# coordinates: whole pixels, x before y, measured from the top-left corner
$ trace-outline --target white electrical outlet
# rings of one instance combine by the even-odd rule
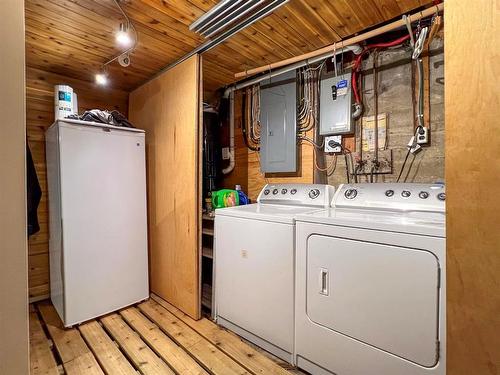
[[[224,160],[228,160],[230,159],[229,148],[230,147],[223,147],[222,150],[222,159]]]
[[[419,130],[419,132],[417,132],[417,144],[421,145],[426,144],[429,142],[429,129],[426,127],[422,127],[423,131],[421,135]]]
[[[328,153],[336,153],[341,152],[341,148],[340,144],[342,143],[342,137],[341,135],[338,135],[334,136],[325,136],[324,138],[325,142],[325,146],[324,151]],[[331,145],[332,141],[339,145],[340,146]]]
[[[412,137],[407,145],[408,150],[409,148],[410,153],[415,154],[420,151],[422,147],[417,143],[415,142],[415,138],[413,135]]]

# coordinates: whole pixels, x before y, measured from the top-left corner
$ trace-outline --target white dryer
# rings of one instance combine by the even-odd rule
[[[333,209],[297,216],[296,271],[296,362],[298,366],[314,374],[359,375],[442,375],[446,373],[445,357],[446,340],[445,303],[445,191],[443,185],[417,184],[350,184],[339,187],[334,198]]]
[[[215,268],[215,316],[218,323],[288,362],[293,362],[294,324],[294,289],[295,219],[297,215],[319,210],[329,206],[333,197],[334,188],[328,185],[302,184],[268,184],[262,190],[255,204],[220,209],[216,209],[215,224],[215,252],[214,256]]]

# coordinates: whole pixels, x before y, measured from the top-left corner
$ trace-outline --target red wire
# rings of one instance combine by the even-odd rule
[[[363,50],[357,57],[354,64],[351,79],[351,83],[355,98],[355,103],[361,103],[360,97],[357,86],[357,76],[362,59],[363,55],[370,50],[376,48],[386,48],[396,46],[401,44],[410,38],[409,34],[392,41],[383,43],[378,43],[367,45]]]

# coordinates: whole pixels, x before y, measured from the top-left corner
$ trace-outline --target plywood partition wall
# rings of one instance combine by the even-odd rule
[[[500,131],[499,50],[500,1],[486,0],[464,1],[447,0],[445,4],[445,85],[446,155],[447,211],[447,319],[448,336],[447,355],[447,375],[496,375],[500,373],[500,232],[499,228],[500,208]]]
[[[200,56],[194,56],[169,70],[132,92],[129,98],[129,117],[136,126],[146,130],[146,150],[147,166],[150,268],[150,287],[152,291],[194,318],[200,318],[199,255],[200,231],[200,130]]]

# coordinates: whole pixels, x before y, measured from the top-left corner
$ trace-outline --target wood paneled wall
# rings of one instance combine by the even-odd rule
[[[128,93],[120,90],[98,87],[91,83],[28,67],[26,73],[26,121],[28,142],[32,153],[35,166],[42,191],[42,198],[38,210],[38,215],[40,226],[40,231],[29,238],[29,295],[31,299],[40,299],[49,295],[49,276],[48,243],[49,238],[46,170],[45,155],[45,140],[44,136],[45,130],[54,122],[54,94],[53,90],[55,84],[69,84],[77,94],[80,114],[85,110],[94,108],[105,109],[116,109],[127,115]]]
[[[280,174],[281,173],[265,174],[261,173],[260,166],[260,157],[258,152],[248,150],[248,192],[251,199],[255,200],[265,184],[268,183],[313,183],[313,146],[306,142],[302,142],[298,151],[299,155],[298,164],[298,169],[296,173],[292,173]],[[310,131],[307,135],[311,137],[312,135]]]
[[[500,2],[487,0],[468,1],[448,0],[445,5],[445,119],[447,128],[445,169],[447,188],[447,325],[448,332],[447,353],[447,375],[496,375],[500,373],[500,233],[499,229],[500,207],[500,143],[499,108],[500,104],[498,51],[500,51],[499,27],[500,23]]]

